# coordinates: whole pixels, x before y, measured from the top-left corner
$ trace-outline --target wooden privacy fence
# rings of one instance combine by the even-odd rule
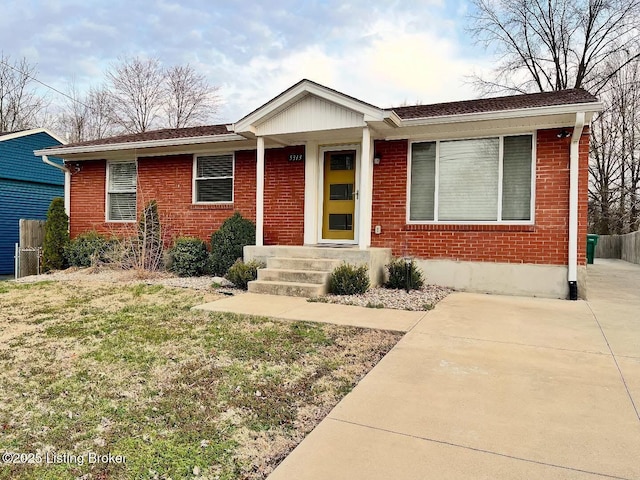
[[[20,219],[19,224],[19,243],[16,249],[16,278],[32,275],[40,273],[40,265],[42,248],[44,240],[44,229],[45,221],[39,220],[34,220]]]
[[[595,258],[612,258],[621,259],[633,263],[640,264],[640,231],[622,235],[601,235],[599,237],[595,252]]]

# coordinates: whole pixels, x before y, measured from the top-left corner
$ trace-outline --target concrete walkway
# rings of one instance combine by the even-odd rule
[[[263,316],[288,320],[308,321],[369,328],[406,332],[416,325],[428,313],[423,311],[417,312],[378,309],[314,302],[308,302],[306,298],[247,293],[226,298],[194,307],[195,309]]]
[[[355,479],[640,479],[640,266],[612,261],[589,266],[590,302],[453,293],[417,322],[401,341],[275,470],[269,480]],[[401,312],[382,311],[389,320]],[[270,305],[263,303],[260,314]],[[371,315],[381,312],[365,309]],[[288,314],[298,313],[295,306]]]

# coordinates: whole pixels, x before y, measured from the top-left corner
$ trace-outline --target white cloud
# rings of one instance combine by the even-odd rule
[[[454,38],[448,38],[428,31],[422,32],[411,31],[402,20],[394,21],[380,20],[373,25],[369,31],[360,33],[360,38],[350,38],[348,42],[332,50],[325,44],[318,43],[275,59],[262,56],[254,57],[249,63],[238,65],[231,61],[226,64],[227,74],[233,81],[223,86],[221,93],[227,100],[222,114],[230,121],[234,121],[262,104],[301,79],[307,78],[381,107],[397,106],[402,103],[432,103],[473,98],[477,95],[471,86],[465,83],[465,77],[485,68],[479,63],[470,64],[463,56]]]

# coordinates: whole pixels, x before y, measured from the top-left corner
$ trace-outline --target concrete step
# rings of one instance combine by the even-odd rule
[[[338,259],[308,258],[279,257],[269,257],[266,262],[268,269],[279,269],[305,271],[312,271],[331,272],[336,267],[340,265],[342,261]]]
[[[282,295],[302,297],[315,297],[323,295],[327,292],[327,285],[314,283],[298,283],[278,281],[258,280],[248,282],[248,291],[252,293],[258,293],[276,295]]]
[[[296,283],[323,284],[326,283],[330,272],[305,270],[281,269],[266,268],[258,270],[258,280],[291,282]]]

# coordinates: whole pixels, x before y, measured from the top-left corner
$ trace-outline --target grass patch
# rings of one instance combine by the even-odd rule
[[[99,285],[63,283],[16,284],[8,281],[0,285],[6,322],[2,324],[4,334],[10,334],[0,350],[0,409],[0,451],[85,455],[89,452],[125,456],[125,464],[93,464],[3,465],[0,479],[95,478],[192,478],[197,471],[206,478],[233,479],[264,479],[275,466],[398,340],[401,334],[303,322],[287,322],[258,317],[191,311],[191,307],[204,301],[203,293],[154,285]]]

